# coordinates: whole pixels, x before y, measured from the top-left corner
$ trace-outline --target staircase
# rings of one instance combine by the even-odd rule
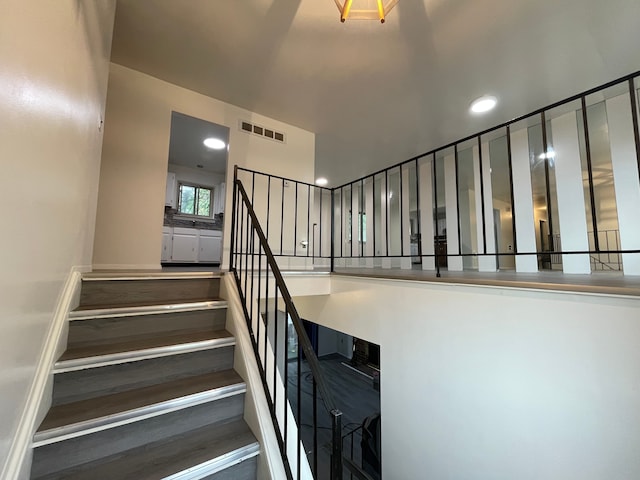
[[[243,418],[246,385],[233,368],[235,338],[225,330],[226,302],[219,299],[220,276],[213,274],[86,275],[83,279],[79,305],[69,316],[68,348],[54,365],[53,404],[33,438],[32,479],[181,479],[241,480],[256,478],[257,458],[260,447]]]

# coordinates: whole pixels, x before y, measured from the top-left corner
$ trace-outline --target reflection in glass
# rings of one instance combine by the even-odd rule
[[[620,249],[618,219],[614,182],[609,139],[606,103],[602,101],[586,107],[592,170],[594,204],[592,209],[589,187],[589,180],[584,125],[582,121],[578,121],[578,127],[586,212],[590,250],[596,250],[595,239],[597,234],[600,250],[616,250]],[[618,254],[591,255],[592,260],[591,264],[592,270],[607,270],[620,268],[620,259]],[[593,210],[596,218],[596,233],[594,233]],[[578,111],[578,118],[582,120],[582,110]]]
[[[477,225],[476,197],[474,177],[474,163],[473,148],[470,147],[463,150],[458,150],[458,160],[457,164],[458,172],[458,191],[459,213],[460,243],[461,254],[476,254],[478,250]],[[473,256],[463,256],[463,268],[466,270],[478,268],[477,257]]]
[[[511,196],[509,166],[509,157],[507,137],[504,135],[489,141],[490,165],[494,232],[487,232],[487,236],[493,234],[497,253],[514,254],[514,237],[512,216],[513,212],[513,206],[511,202]],[[515,257],[511,255],[497,255],[497,269],[515,269]]]

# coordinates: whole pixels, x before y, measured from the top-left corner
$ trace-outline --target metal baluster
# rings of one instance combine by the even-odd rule
[[[294,248],[294,257],[297,256],[297,228],[298,206],[298,182],[296,182],[295,185],[295,196],[294,219],[294,244],[293,242]]]
[[[301,479],[301,437],[302,425],[301,392],[302,387],[301,382],[301,357],[302,355],[299,334],[298,336],[297,361],[297,412],[298,424],[297,447],[297,454],[298,458],[297,465],[297,479]],[[314,470],[314,478],[317,478],[316,473]],[[316,450],[314,447],[314,455],[316,454]]]
[[[388,170],[385,170],[385,216],[386,220],[385,225],[385,231],[386,251],[385,251],[387,258],[389,255],[389,203],[388,180]]]
[[[483,238],[483,253],[487,255],[486,221],[485,210],[484,183],[483,164],[482,145],[481,136],[478,136],[478,150],[479,172],[481,203],[482,232]]]
[[[282,257],[283,253],[283,242],[284,220],[284,214],[285,192],[285,181],[286,180],[282,179],[282,183],[281,204],[281,212],[280,235],[280,254]]]
[[[404,257],[404,230],[403,226],[404,226],[403,222],[404,218],[404,209],[403,186],[403,166],[401,165],[399,169],[399,176],[400,190],[399,194],[400,212],[400,238],[401,242],[400,245],[401,249],[400,253],[401,257]]]
[[[518,254],[517,242],[516,225],[516,221],[514,195],[513,171],[512,156],[511,140],[510,131],[510,126],[506,125],[506,130],[508,161],[509,172],[510,196],[512,215],[513,244],[513,248],[514,256]]]
[[[458,165],[459,159],[458,145],[456,144],[454,147],[454,157],[455,177],[456,199],[457,226],[458,251],[458,255],[462,255],[461,229],[460,207],[459,194],[459,169]]]

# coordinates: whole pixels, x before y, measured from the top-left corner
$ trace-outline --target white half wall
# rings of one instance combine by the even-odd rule
[[[421,246],[423,255],[434,255],[434,229],[433,180],[433,156],[420,158],[418,166],[419,171],[420,209]],[[435,257],[431,256],[426,256],[422,258],[422,270],[435,270]]]
[[[640,478],[640,408],[640,349],[640,298],[591,295],[480,286],[454,286],[445,284],[332,276],[330,295],[298,296],[294,299],[300,315],[317,323],[381,345],[382,478],[400,479],[547,480],[583,479],[588,480]],[[291,292],[309,291],[308,284],[300,291],[290,277]]]
[[[625,94],[607,100],[606,104],[615,190],[621,245],[622,249],[629,250],[640,249],[640,223],[638,219],[638,205],[640,205],[640,187],[638,177],[638,170],[629,95]],[[640,254],[622,254],[623,268],[625,275],[640,275]]]
[[[0,21],[0,156],[4,172],[0,179],[0,203],[3,207],[0,247],[0,319],[2,326],[0,346],[0,478],[12,480],[14,472],[5,469],[10,449],[27,408],[29,392],[34,390],[34,377],[66,280],[74,267],[86,266],[91,262],[102,138],[99,128],[104,111],[115,6],[115,0],[94,1],[62,0],[51,2],[32,2],[20,0],[2,0]]]
[[[555,153],[555,170],[561,243],[563,251],[589,251],[589,243],[587,233],[584,193],[576,112],[572,111],[550,121],[553,133],[553,146]],[[563,254],[562,258],[563,272],[574,274],[591,274],[590,258],[588,254]]]
[[[512,179],[514,187],[514,200],[513,211],[516,221],[516,231],[517,253],[536,252],[534,213],[533,212],[533,198],[529,157],[528,133],[526,127],[511,133],[512,171]],[[517,272],[538,272],[537,255],[518,255],[515,262]]]
[[[448,155],[444,157],[445,192],[447,243],[447,254],[449,255],[447,262],[449,271],[463,271],[463,266],[462,257],[458,256],[459,252],[459,247],[458,228],[459,222],[457,210],[456,164],[454,155]]]
[[[161,240],[171,118],[171,112],[175,111],[208,121],[229,127],[230,131],[225,207],[222,267],[227,268],[228,264],[233,176],[233,165],[313,183],[315,159],[315,134],[262,116],[116,64],[111,64],[100,181],[93,262],[95,266],[115,266],[147,268],[160,268]],[[286,143],[282,144],[240,131],[239,125],[240,119],[271,127],[286,134]]]

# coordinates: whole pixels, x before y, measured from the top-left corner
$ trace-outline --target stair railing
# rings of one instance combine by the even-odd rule
[[[316,355],[292,299],[249,197],[238,175],[236,166],[234,176],[230,257],[230,270],[234,276],[239,292],[268,403],[287,477],[292,480],[302,478],[305,469],[310,469],[314,478],[328,478],[332,480],[342,480],[343,471],[342,458],[342,412],[337,409]],[[322,454],[319,438],[328,427],[331,431],[331,449],[329,471],[324,463],[317,462]],[[320,396],[330,422],[330,427],[321,425],[318,420],[317,401]],[[303,394],[312,398],[311,412],[302,412]],[[308,379],[311,387],[310,391],[303,388],[302,379]],[[303,449],[311,452],[311,459],[303,458]],[[304,415],[309,418],[309,423],[303,422]],[[308,366],[309,372],[301,371]]]

